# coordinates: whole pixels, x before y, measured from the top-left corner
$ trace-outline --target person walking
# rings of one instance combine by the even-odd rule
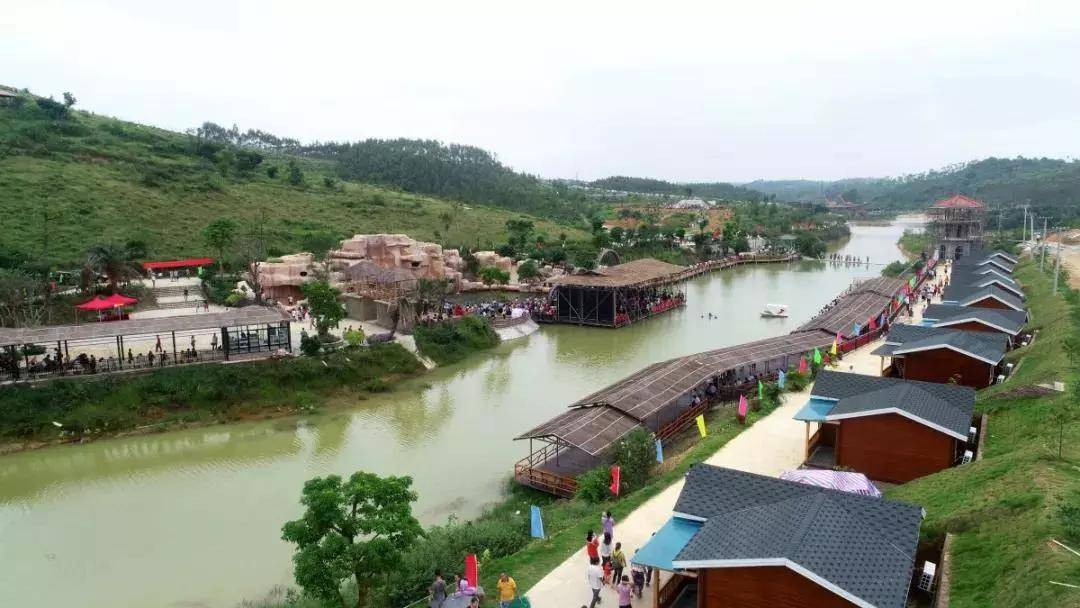
[[[446,584],[444,579],[440,570],[435,570],[434,575],[434,580],[432,584],[429,588],[429,592],[431,597],[429,605],[432,608],[441,608],[447,597]]]
[[[622,548],[621,543],[615,543],[614,549],[612,553],[613,579],[613,585],[617,585],[621,581],[627,578],[623,575],[626,565],[626,558]]]
[[[497,587],[499,598],[500,608],[509,608],[517,597],[517,585],[513,578],[508,576],[506,572],[502,572],[497,583]]]
[[[614,530],[615,520],[610,511],[606,511],[602,514],[601,523],[603,533],[607,534],[614,538]]]
[[[592,530],[588,530],[586,537],[586,546],[587,556],[590,563],[594,559],[599,560],[600,557],[599,552],[599,538],[595,536]]]
[[[587,573],[588,584],[592,593],[592,598],[588,608],[593,608],[603,600],[600,595],[603,585],[603,571],[600,565],[600,560],[597,558],[591,558]]]
[[[191,335],[190,338],[191,349],[193,353],[196,351],[196,339],[194,335]]]
[[[183,297],[185,302],[188,300],[189,292],[187,288],[185,287],[182,291]]]
[[[616,587],[619,608],[631,608],[631,603],[632,587],[628,576],[623,575],[620,579]]]
[[[163,350],[160,335],[156,335],[156,338],[154,350],[157,352],[162,352]]]
[[[599,547],[599,557],[600,555],[602,565],[607,566],[611,566],[613,549],[611,535],[605,532]]]

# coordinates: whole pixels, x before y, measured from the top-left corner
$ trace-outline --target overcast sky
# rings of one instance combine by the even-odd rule
[[[84,109],[181,131],[205,121],[261,129],[307,141],[403,136],[472,144],[491,150],[515,168],[548,177],[595,178],[617,173],[669,179],[747,181],[759,178],[830,178],[902,174],[988,156],[1075,156],[1080,137],[1080,2],[901,2],[763,1],[684,3],[466,1],[239,2],[190,0],[184,2],[0,0],[0,83],[46,95],[72,91]]]

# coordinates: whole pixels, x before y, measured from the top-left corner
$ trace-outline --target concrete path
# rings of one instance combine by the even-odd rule
[[[804,460],[806,433],[805,423],[794,420],[793,416],[809,399],[810,387],[802,392],[783,394],[783,404],[769,415],[741,433],[705,461],[709,464],[775,477],[786,470],[797,469]],[[582,548],[542,579],[525,594],[535,608],[575,608],[588,605],[591,598],[586,573],[588,563],[582,538]],[[669,519],[683,485],[681,479],[645,503],[616,525],[614,541],[621,542],[628,559]],[[882,368],[881,357],[869,354],[883,343],[883,338],[845,355],[834,369],[838,371],[878,376]],[[607,586],[602,592],[603,605],[612,608],[618,605],[615,591]],[[641,600],[634,598],[633,606],[652,607],[652,588],[647,588]],[[920,321],[922,306],[916,306],[911,323]],[[596,516],[596,530],[600,529],[600,512]],[[938,282],[943,282],[945,273],[939,271]]]

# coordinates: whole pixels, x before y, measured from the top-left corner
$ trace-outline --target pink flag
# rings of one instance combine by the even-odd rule
[[[617,496],[619,495],[620,487],[620,467],[617,465],[611,465],[611,477],[612,481],[611,484],[610,489],[613,494]]]
[[[805,357],[800,357],[798,371],[798,373],[803,374],[807,373],[807,362]]]
[[[738,408],[738,414],[740,417],[744,417],[747,415],[748,407],[748,403],[745,395],[740,395],[739,403]]]
[[[476,554],[467,554],[465,560],[465,577],[470,587],[476,588],[478,583],[478,564]]]

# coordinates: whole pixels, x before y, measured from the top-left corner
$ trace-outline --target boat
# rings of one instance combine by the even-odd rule
[[[788,306],[784,304],[766,304],[764,309],[761,312],[759,316],[769,318],[784,318],[788,317]]]

